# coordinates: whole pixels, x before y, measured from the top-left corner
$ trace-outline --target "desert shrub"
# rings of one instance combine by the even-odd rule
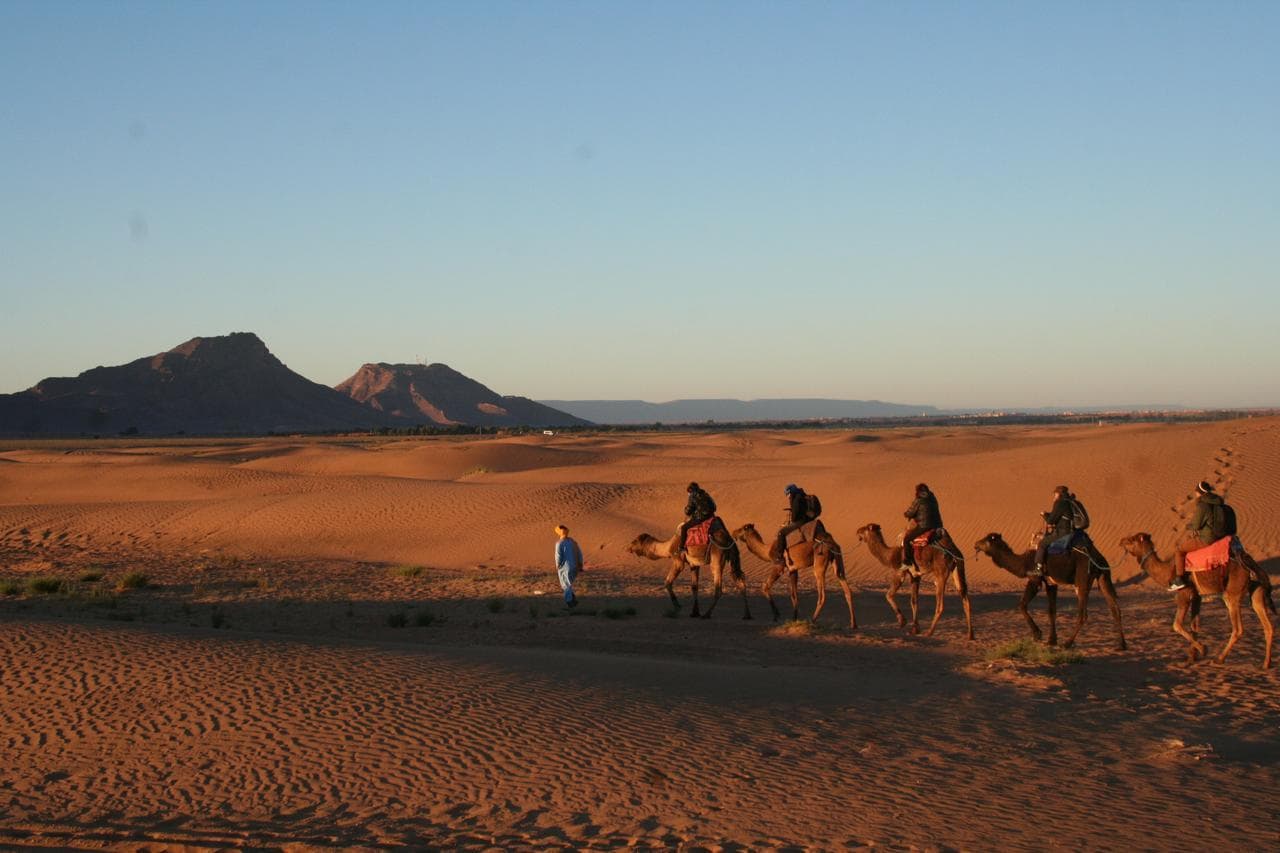
[[[7,596],[14,596],[20,594],[22,590],[21,586],[18,582],[11,580],[0,581],[0,595]]]
[[[414,624],[418,627],[429,627],[436,619],[435,614],[428,610],[419,610],[414,617]]]
[[[1047,646],[1028,638],[1010,641],[989,649],[984,654],[985,660],[992,661],[1002,659],[1016,660],[1031,663],[1057,666],[1078,663],[1084,660],[1084,655],[1074,651],[1066,651],[1053,647]]]
[[[402,565],[394,567],[391,571],[391,575],[408,579],[416,578],[423,574],[425,570],[423,566],[415,565]]]
[[[145,573],[137,571],[131,571],[122,576],[117,586],[119,590],[140,589],[144,589],[150,585],[149,578]]]
[[[404,628],[408,623],[408,616],[402,611],[397,611],[389,614],[386,621],[388,626],[392,628]]]
[[[100,580],[105,576],[103,571],[95,569],[91,569],[83,572],[79,575],[78,580],[83,583],[94,583]]]
[[[767,633],[771,636],[778,637],[787,637],[791,638],[815,636],[827,633],[828,628],[807,619],[794,619],[769,629]]]
[[[63,582],[60,578],[43,576],[29,578],[26,586],[29,593],[34,595],[43,594],[55,594],[61,591],[63,587]]]
[[[495,614],[503,612],[506,607],[506,603],[504,599],[496,597],[488,599],[486,606],[489,612]]]
[[[210,626],[215,629],[220,629],[224,627],[226,623],[226,616],[221,607],[215,605],[210,612]]]

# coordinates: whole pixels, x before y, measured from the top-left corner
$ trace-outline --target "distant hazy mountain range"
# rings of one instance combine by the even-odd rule
[[[1017,413],[1031,415],[1058,415],[1066,413],[1141,412],[1163,412],[1186,411],[1187,407],[1173,404],[1075,407],[1041,407],[944,409],[929,405],[897,404],[874,400],[815,399],[764,399],[747,401],[730,399],[680,400],[658,403],[635,400],[544,400],[545,404],[601,425],[699,424],[708,422],[737,423],[824,420],[844,420]]]
[[[97,367],[72,378],[47,378],[26,391],[0,396],[0,435],[146,434],[262,434],[270,432],[313,432],[415,427],[420,425],[533,426],[580,425],[583,420],[521,397],[505,397],[443,365],[367,364],[336,389],[307,380],[281,363],[254,333],[236,333],[225,336],[193,339],[171,350],[114,367]]]
[[[933,406],[896,404],[878,401],[819,399],[764,399],[747,401],[730,399],[697,399],[655,403],[637,400],[542,400],[547,405],[597,424],[671,424],[707,422],[738,423],[768,421],[902,417],[941,414],[940,410]]]

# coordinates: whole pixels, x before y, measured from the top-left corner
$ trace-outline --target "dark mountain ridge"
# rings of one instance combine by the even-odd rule
[[[411,393],[421,398],[417,407],[382,408],[301,376],[282,363],[254,333],[238,332],[223,336],[197,337],[167,351],[116,366],[91,368],[75,377],[47,378],[26,391],[0,396],[0,435],[154,434],[264,434],[268,433],[356,431],[449,423],[468,425],[530,425],[583,423],[578,419],[521,398],[505,398],[443,365],[442,381],[411,386]],[[445,421],[425,414],[433,409],[450,413]],[[442,403],[425,395],[442,388]]]

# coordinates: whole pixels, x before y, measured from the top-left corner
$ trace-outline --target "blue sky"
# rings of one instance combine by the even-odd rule
[[[193,336],[255,330],[290,368],[332,385],[367,361],[443,361],[502,392],[543,398],[852,397],[945,405],[1065,405],[1160,402],[1200,405],[1280,405],[1280,96],[1280,4],[1216,2],[724,3],[226,3],[1,2],[0,24],[0,393],[167,349]]]

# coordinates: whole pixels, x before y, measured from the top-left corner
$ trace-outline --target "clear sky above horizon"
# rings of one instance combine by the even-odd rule
[[[1157,404],[1280,406],[1280,2],[809,2],[103,3],[0,1],[0,393],[168,349],[193,336],[254,330],[290,368],[333,385],[369,361],[442,361],[502,392],[541,399],[839,396],[952,406]]]

